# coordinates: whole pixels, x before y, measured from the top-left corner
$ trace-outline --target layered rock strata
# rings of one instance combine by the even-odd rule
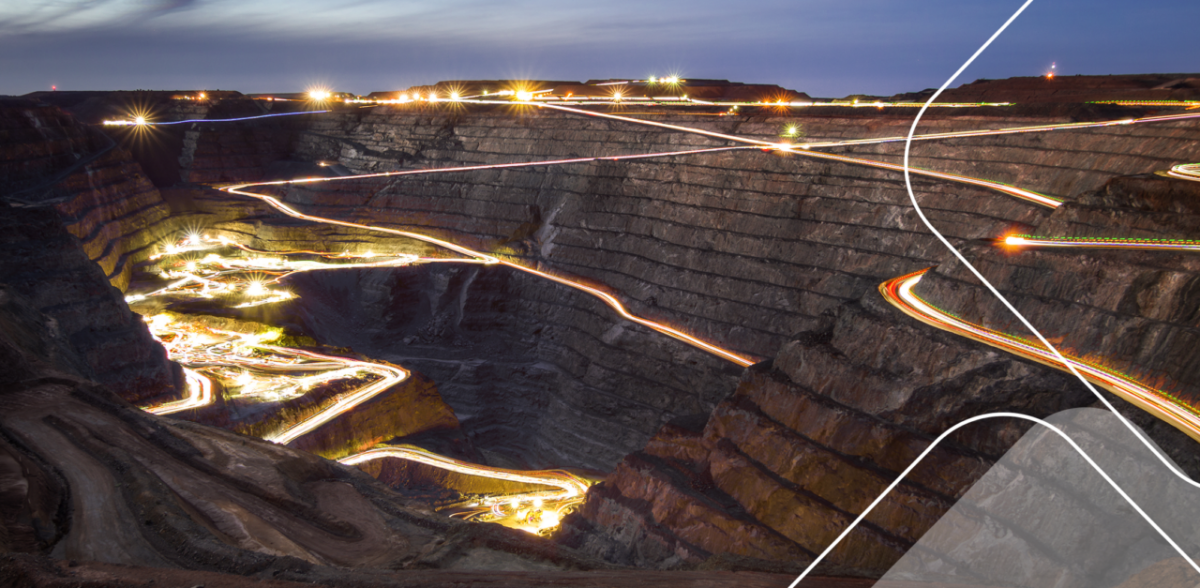
[[[716,560],[760,567],[808,559],[936,434],[961,418],[1003,408],[1043,415],[1093,400],[1058,373],[931,330],[887,308],[874,292],[879,281],[942,262],[946,256],[908,207],[907,194],[897,174],[842,164],[746,151],[640,163],[607,162],[541,170],[511,170],[317,185],[279,191],[290,203],[311,214],[432,233],[537,267],[607,284],[637,314],[668,322],[740,352],[774,360],[744,375],[736,395],[724,398],[740,370],[639,327],[614,321],[611,311],[592,298],[509,269],[444,266],[297,278],[304,305],[292,317],[323,340],[428,372],[482,447],[531,464],[617,465],[611,479],[597,490],[562,539],[612,560],[666,568]],[[217,169],[221,152],[249,154],[228,163],[260,178],[296,165],[276,159],[337,161],[353,172],[670,150],[717,145],[708,139],[559,114],[488,111],[402,111],[382,107],[231,131],[198,125],[189,170]],[[1186,160],[1196,137],[1185,122],[1161,125],[965,139],[918,145],[913,164],[996,179],[1062,197],[1084,196],[1123,174],[1144,173]],[[934,475],[917,473],[832,562],[842,570],[878,574],[1024,429],[1006,422],[957,435]],[[1052,226],[1070,207],[1055,213],[981,189],[917,180],[916,188],[933,222],[959,244]],[[907,132],[908,117],[831,110],[798,117],[735,117],[716,122],[669,115],[657,118],[774,140],[784,122],[801,122],[808,140],[897,136]],[[922,129],[928,132],[1137,115],[1138,111],[993,109],[932,115]],[[281,242],[302,240],[306,226],[265,213],[239,220],[209,192],[177,193],[220,225]],[[318,232],[325,243],[428,251],[423,246],[337,229]],[[897,161],[903,147],[892,144],[841,149],[877,159]],[[1148,231],[1157,221],[1144,215],[1129,226]],[[968,293],[938,303],[983,299]]]
[[[1197,311],[1200,266],[1193,253],[1169,250],[1149,251],[1087,248],[1005,248],[990,244],[974,244],[964,250],[969,260],[1060,350],[1122,372],[1165,391],[1193,406],[1199,401],[1197,344],[1200,334]],[[1196,183],[1152,175],[1115,178],[1099,190],[1058,208],[1034,233],[1039,236],[1084,238],[1169,240],[1189,238],[1200,221],[1195,200],[1200,194]],[[978,283],[956,259],[937,267],[913,291],[933,304],[971,322],[1022,336],[1030,336],[1011,313]],[[1171,456],[1190,471],[1200,465],[1200,454],[1183,434],[1133,408],[1123,411],[1154,433]]]
[[[182,373],[177,365],[168,361],[164,350],[152,337],[140,317],[130,311],[119,291],[110,285],[102,269],[87,257],[77,239],[63,228],[60,215],[51,208],[16,208],[0,203],[0,241],[6,252],[0,259],[0,283],[27,299],[37,310],[50,316],[48,327],[53,335],[64,340],[82,363],[77,367],[80,373],[101,383],[131,402],[143,402],[159,397],[171,398],[183,391]]]
[[[57,559],[148,568],[170,568],[241,574],[281,574],[303,581],[339,576],[339,568],[484,567],[523,570],[596,569],[607,565],[524,533],[453,521],[405,500],[365,474],[307,453],[210,427],[147,415],[91,380],[91,355],[98,351],[58,326],[69,322],[68,302],[42,310],[35,301],[49,296],[65,278],[71,291],[90,295],[84,301],[107,299],[128,318],[130,314],[99,268],[87,259],[51,210],[1,208],[5,241],[0,299],[0,389],[5,409],[0,415],[0,464],[5,478],[0,490],[0,538],[6,550],[48,555]],[[59,273],[27,274],[24,282],[13,280],[8,268],[34,258],[29,244],[36,243]],[[4,581],[43,568],[12,567],[10,558]],[[113,312],[93,303],[89,315],[103,317]],[[104,338],[122,343],[120,332]]]
[[[802,570],[944,430],[964,418],[1001,409],[1043,416],[1089,402],[1086,392],[1067,378],[1037,365],[911,323],[876,297],[866,297],[861,305],[846,305],[831,331],[811,334],[786,345],[775,359],[747,370],[736,392],[706,417],[664,426],[643,450],[625,458],[603,484],[592,491],[579,513],[566,520],[560,540],[610,560],[650,567],[685,566],[729,553],[747,560],[741,565],[765,567],[782,564]],[[875,576],[887,570],[1026,429],[1023,422],[997,421],[971,426],[936,448],[826,560],[839,572]]]
[[[541,169],[515,169],[309,185],[281,192],[305,213],[424,232],[612,288],[635,314],[663,321],[750,356],[771,357],[797,332],[828,330],[837,307],[865,295],[884,279],[938,263],[942,251],[912,212],[898,174],[842,164],[748,151],[632,163],[610,162]],[[326,339],[401,363],[411,362],[438,381],[442,393],[483,443],[521,454],[531,465],[573,464],[605,467],[642,444],[660,424],[680,415],[707,412],[727,391],[733,373],[721,377],[721,362],[669,342],[653,344],[640,327],[613,322],[607,309],[563,288],[503,269],[468,269],[396,288],[394,300],[408,302],[408,310],[389,304],[385,293],[359,323],[369,325],[380,310],[394,319],[387,329],[319,330]],[[362,172],[686,149],[720,144],[706,138],[557,113],[468,110],[449,112],[378,108],[290,122],[295,159],[333,161]],[[1186,153],[1195,135],[1178,122],[1169,125],[964,139],[918,145],[914,164],[997,179],[1069,198],[1118,175],[1160,166]],[[925,210],[957,242],[1033,229],[1049,211],[981,189],[917,180]],[[904,135],[909,117],[831,109],[793,118],[735,117],[722,122],[664,115],[655,119],[760,138],[774,138],[785,121],[800,121],[808,141]],[[1012,126],[1127,114],[1095,107],[1058,112],[999,108],[930,116],[921,132]],[[232,133],[201,127],[196,133],[197,154],[247,136],[246,150],[265,141],[255,130]],[[471,354],[469,342],[483,338],[474,325],[505,333],[513,359]],[[884,160],[897,159],[902,147],[892,144],[842,150]],[[600,397],[626,408],[618,413],[640,417],[596,417],[588,399]],[[452,361],[423,334],[450,331]],[[600,445],[567,431],[599,431]],[[503,382],[508,375],[525,379],[516,391]],[[386,240],[389,247],[411,247],[400,240]],[[342,308],[338,315],[353,321],[354,311]],[[214,164],[197,159],[194,170]]]

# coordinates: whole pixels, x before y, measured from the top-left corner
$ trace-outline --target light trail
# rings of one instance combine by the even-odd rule
[[[1190,163],[1188,164],[1181,164],[1173,166],[1167,173],[1168,176],[1180,179],[1195,181],[1200,181],[1200,163]]]
[[[1200,251],[1200,241],[1176,239],[1148,239],[1041,237],[1025,235],[1009,235],[997,244],[1007,247],[1016,248],[1093,248],[1147,250]]]
[[[562,517],[582,501],[587,490],[594,482],[572,473],[561,470],[522,471],[478,465],[446,457],[409,445],[378,447],[338,460],[342,464],[353,466],[379,459],[394,458],[421,463],[433,467],[466,475],[529,484],[556,487],[558,491],[544,491],[524,492],[490,496],[482,500],[469,500],[444,507],[438,510],[449,511],[451,516],[482,522],[493,522],[533,533],[557,527]],[[523,509],[522,504],[530,505]]]
[[[270,186],[316,183],[357,179],[365,179],[419,175],[535,167],[539,167],[607,161],[621,161],[701,154],[750,149],[755,149],[755,147],[742,146],[727,146],[679,151],[610,156],[603,156],[507,163],[503,164],[488,164],[394,171],[331,177],[308,178],[262,182],[232,186],[234,188]],[[229,188],[220,188],[227,191]]]
[[[917,108],[923,106],[921,102],[859,101],[834,101],[822,102],[810,101],[760,100],[756,101],[704,100],[686,95],[674,96],[638,96],[622,94],[619,99],[612,93],[601,95],[552,95],[553,90],[542,90],[535,92],[520,92],[510,90],[481,95],[450,97],[449,101],[453,102],[495,105],[542,101],[552,101],[556,104],[568,105],[619,106],[626,102],[634,102],[646,106],[687,107],[699,107],[718,106],[722,107],[787,108],[839,107],[858,108]],[[373,99],[367,98],[345,99],[346,104],[398,105],[442,102],[441,98],[400,93],[396,99]],[[1011,102],[964,102],[960,103],[936,103],[931,107],[942,108],[969,108],[1013,106]],[[626,82],[596,84],[597,87],[622,85]],[[512,100],[495,100],[495,96],[513,96]]]
[[[399,368],[373,363],[352,360],[295,349],[264,347],[265,349],[311,359],[335,362],[345,365],[348,370],[352,371],[356,370],[360,373],[381,375],[382,379],[342,396],[331,406],[279,433],[265,437],[266,440],[285,445],[305,434],[310,432],[408,378],[409,372]]]
[[[470,166],[379,173],[329,178],[312,178],[241,184],[219,188],[224,191],[260,200],[291,217],[312,222],[350,227],[399,236],[432,244],[475,258],[480,263],[501,265],[540,277],[597,297],[625,319],[747,368],[754,360],[707,342],[667,325],[637,316],[629,312],[615,296],[596,287],[506,260],[447,241],[418,233],[309,215],[299,211],[275,197],[243,190],[250,188],[398,176],[565,164],[598,161],[619,161],[746,149],[746,147],[719,147],[686,151],[517,163]]]
[[[921,141],[1059,131],[1064,131],[1181,121],[1200,118],[1200,113],[1188,114],[1174,114],[1091,122],[1059,123],[1006,128],[948,132],[913,135],[912,140]],[[531,106],[550,108],[578,114],[608,118],[638,124],[643,124],[722,139],[778,148],[789,147],[787,144],[713,132],[697,128],[632,118],[614,114],[571,108],[562,103],[526,102],[517,102]],[[907,141],[908,136],[893,136],[887,137],[815,142],[789,146],[793,148],[808,149],[890,143]],[[716,105],[774,106],[770,103],[705,103]],[[513,104],[506,101],[463,101],[485,104]],[[633,99],[626,96],[622,101],[627,102]],[[919,173],[924,170],[912,168]],[[919,102],[913,106],[923,106]],[[614,106],[619,103],[611,102]]]
[[[1029,351],[1049,351],[1055,363],[1051,365],[1064,367],[1083,383],[1167,468],[1194,487],[1200,486],[1174,467],[1164,455],[1160,454],[1149,440],[1102,395],[1092,385],[1081,369],[1051,344],[933,225],[925,215],[918,203],[912,186],[909,163],[912,143],[918,124],[929,106],[1032,4],[1033,0],[1026,0],[926,102],[913,121],[906,140],[903,159],[905,186],[910,200],[921,221],[980,281],[1040,342],[1041,348],[1030,347]],[[1065,438],[1088,462],[1189,564],[1199,574],[1200,566],[1177,545],[1093,460],[1066,435],[1053,426],[1042,422]],[[854,520],[788,587],[794,588],[866,517],[865,513]],[[867,509],[873,508],[932,449],[932,444]],[[936,439],[934,445],[971,421],[992,417],[997,415],[981,415],[955,425]],[[890,281],[895,284],[899,280],[915,282],[925,272],[919,272]],[[1179,418],[1173,413],[1179,407],[1168,405],[1164,415],[1173,420]],[[1180,429],[1194,438],[1194,425],[1186,424]],[[1009,416],[1037,421],[1032,417],[1008,412]],[[1182,415],[1184,422],[1192,420],[1188,415]],[[895,300],[903,299],[896,295]],[[911,295],[911,284],[908,288]]]
[[[1124,106],[1155,106],[1178,107],[1192,108],[1200,106],[1200,101],[1194,100],[1104,100],[1100,101],[1095,101],[1085,102],[1088,104],[1110,104]]]
[[[732,141],[757,145],[771,149],[816,158],[903,172],[906,168],[902,165],[808,150],[812,145],[799,146],[732,135],[690,127],[611,114],[564,107],[559,105],[542,104],[543,107],[589,116],[611,119],[707,136]],[[998,182],[954,174],[909,167],[907,169],[916,174],[938,179],[984,187],[1044,206],[1054,208],[1062,204],[1061,200],[1050,196]],[[936,138],[947,138],[950,134],[942,133]],[[820,146],[832,146],[836,144],[823,144]],[[891,139],[877,140],[883,142]]]
[[[143,409],[154,414],[173,414],[213,403],[212,378],[220,380],[226,388],[238,390],[238,397],[280,400],[296,397],[336,381],[364,381],[309,418],[264,438],[285,445],[405,380],[410,374],[401,368],[266,344],[279,337],[279,331],[248,333],[213,328],[198,320],[159,314],[145,318],[152,335],[164,346],[170,359],[184,365],[188,391],[186,398]],[[134,307],[153,298],[174,297],[209,299],[237,308],[273,303],[294,298],[290,292],[268,288],[288,276],[307,271],[360,268],[398,267],[435,261],[471,262],[475,260],[432,260],[406,254],[392,255],[292,251],[285,254],[270,254],[247,247],[223,236],[215,237],[194,233],[177,242],[169,243],[149,258],[165,265],[158,277],[175,282],[149,293],[126,296]],[[225,249],[239,249],[243,257],[228,257],[215,252]],[[288,259],[287,254],[309,256],[331,260]],[[380,261],[358,261],[379,257]]]
[[[207,377],[189,368],[183,368],[189,392],[188,396],[181,400],[167,403],[156,407],[143,408],[147,412],[157,415],[167,415],[208,405],[213,401],[212,392],[212,381]]]
[[[236,122],[268,118],[327,113],[331,110],[320,110],[318,111],[307,111],[287,113],[277,113],[238,118],[220,119],[197,119],[174,121],[155,122],[147,120],[143,117],[138,117],[133,120],[106,120],[101,123],[105,126],[161,126],[192,123]]]
[[[969,131],[960,131],[914,135],[913,140],[918,141],[1017,134],[1090,129],[1130,125],[1170,122],[1200,118],[1200,114],[1176,114],[1092,122],[1062,123]],[[895,137],[875,138],[812,143],[806,146],[811,148],[890,143],[907,141],[907,136]]]
[[[939,329],[946,330],[1064,371],[1071,371],[1055,354],[1042,344],[965,321],[928,303],[911,291],[928,269],[885,281],[878,289],[888,302],[910,316]],[[1087,379],[1101,386],[1200,441],[1200,412],[1185,401],[1161,390],[1156,390],[1110,368],[1064,354],[1066,361]]]

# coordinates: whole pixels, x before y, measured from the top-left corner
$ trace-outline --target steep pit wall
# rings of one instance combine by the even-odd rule
[[[31,301],[39,311],[51,317],[53,332],[65,340],[83,364],[80,368],[83,374],[103,384],[130,402],[143,402],[159,397],[171,398],[183,391],[182,373],[177,365],[167,360],[165,351],[152,337],[140,317],[130,312],[119,291],[110,286],[104,273],[83,251],[78,240],[63,228],[58,213],[46,208],[12,208],[3,203],[0,218],[0,240],[7,253],[0,260],[0,281]]]
[[[4,258],[1,280],[29,297],[40,311],[50,315],[87,364],[89,375],[132,402],[177,395],[182,388],[182,374],[150,336],[144,324],[129,311],[116,288],[95,286],[92,274],[100,271],[108,284],[122,288],[128,284],[134,259],[147,255],[146,248],[168,226],[166,205],[128,153],[103,135],[79,123],[57,108],[26,102],[12,102],[0,107],[0,173],[6,183],[0,196],[9,212],[3,214],[6,244],[13,252]]]
[[[605,163],[540,170],[507,170],[378,181],[355,181],[288,190],[287,198],[308,213],[428,232],[489,251],[506,252],[520,261],[608,286],[634,311],[752,356],[769,357],[793,334],[829,325],[829,311],[871,289],[886,276],[931,265],[938,247],[904,208],[903,192],[895,178],[873,170],[750,151],[696,156],[661,162]],[[645,347],[635,346],[660,336],[612,320],[610,311],[586,297],[524,275],[505,276],[504,312],[497,320],[519,328],[511,340],[536,342],[538,351],[521,366],[494,366],[496,374],[529,373],[541,392],[520,393],[503,406],[486,399],[488,384],[475,365],[433,367],[422,364],[459,415],[520,411],[534,413],[521,420],[546,422],[524,436],[538,439],[531,462],[541,465],[572,463],[604,468],[643,443],[660,423],[683,414],[707,412],[728,391],[732,376],[710,377],[730,368],[671,340]],[[436,166],[686,149],[716,144],[706,138],[633,129],[623,124],[555,114],[466,113],[450,117],[377,110],[319,118],[296,130],[301,146],[296,158],[337,159],[352,170],[375,171],[413,165]],[[938,216],[957,228],[959,238],[978,238],[1039,219],[1042,212],[1031,206],[982,197],[980,190],[922,184],[940,197]],[[576,431],[595,431],[596,394],[645,414],[611,432],[620,438],[582,453]],[[396,343],[362,341],[341,335],[336,341],[404,364],[412,350],[386,350]],[[766,136],[778,123],[731,121],[719,129]],[[485,269],[481,276],[510,270]],[[600,420],[629,419],[613,414]],[[440,378],[458,377],[461,385]]]
[[[832,309],[869,291],[883,279],[936,263],[941,251],[909,209],[896,173],[750,151],[692,156],[659,162],[611,162],[538,170],[503,170],[321,185],[287,190],[287,198],[311,214],[424,231],[609,286],[635,313],[669,323],[756,358],[770,356],[795,333],[828,328]],[[452,115],[379,108],[290,123],[296,136],[295,160],[337,160],[352,170],[367,171],[674,150],[720,144],[709,139],[562,114],[460,111]],[[918,181],[931,217],[958,240],[990,237],[1041,222],[1044,210],[981,189]],[[1104,156],[1113,164],[1088,167],[1097,153],[1076,150],[1067,155],[1045,151],[1043,137],[1020,136],[967,140],[943,158],[984,177],[1001,176],[1031,161],[1038,170],[1066,164],[1073,176],[1095,183],[1129,170],[1132,164]],[[905,134],[908,117],[835,114],[794,119],[740,118],[715,123],[682,116],[661,119],[764,138],[774,137],[785,120],[801,120],[808,140]],[[586,357],[594,375],[584,377],[586,394],[598,388],[614,399],[632,394],[596,384],[644,360],[636,349],[607,361],[579,346],[579,335],[567,336],[568,356]],[[1045,123],[1046,119],[992,108],[984,113],[932,116],[928,132]],[[444,370],[465,379],[461,394],[441,379],[441,389],[460,414],[521,410],[478,402],[474,365]],[[652,399],[648,404],[664,406],[634,427],[635,445],[622,444],[588,465],[611,463],[645,439],[660,423],[694,409]],[[532,325],[526,337],[538,341],[542,324],[572,325],[608,311],[597,306],[596,312],[553,320],[528,310],[513,324]],[[227,133],[201,130],[196,138],[198,153],[246,136],[261,144],[265,130]],[[559,368],[570,359],[546,344],[538,357]],[[1037,190],[1061,180],[1044,175],[1010,175],[1001,179],[1038,181]],[[533,408],[545,404],[532,398],[561,398],[548,390],[516,402]],[[520,275],[523,291],[557,292]],[[536,299],[507,307],[506,315],[551,301]],[[558,462],[546,450],[564,443],[544,442],[539,466]],[[578,416],[585,401],[569,396],[561,402]],[[699,412],[706,412],[722,394],[704,394]],[[677,387],[653,396],[694,397]],[[972,140],[1001,146],[978,153]],[[555,293],[552,310],[567,313]],[[500,373],[547,371],[505,368]],[[375,343],[373,352],[384,352],[387,344]],[[1186,142],[1168,133],[1163,141]]]
[[[663,320],[743,353],[774,358],[767,377],[745,375],[738,397],[722,402],[720,363],[674,342],[617,321],[595,300],[503,268],[412,269],[358,282],[300,287],[323,302],[324,337],[430,373],[470,430],[532,463],[619,464],[562,538],[611,561],[664,568],[697,564],[769,566],[811,558],[831,536],[823,521],[847,521],[870,493],[845,488],[881,489],[939,432],[962,418],[996,410],[1020,410],[1040,417],[1094,400],[1060,373],[920,325],[887,306],[874,289],[883,280],[945,261],[945,254],[912,212],[899,175],[856,166],[748,151],[702,155],[661,162],[605,162],[569,167],[368,180],[290,188],[279,193],[306,213],[424,232],[611,287],[634,313]],[[380,109],[319,118],[298,133],[297,160],[336,159],[352,170],[370,171],[685,149],[718,144],[703,138],[566,115],[463,112],[451,116]],[[1077,195],[1123,174],[1153,171],[1181,159],[1194,138],[1183,124],[956,140],[919,146],[915,164],[1005,181],[1059,196]],[[996,422],[957,435],[946,459],[883,511],[854,549],[844,549],[833,563],[855,573],[878,574],[1025,430],[1019,424]],[[959,245],[1018,231],[1035,232],[1051,212],[990,191],[914,178],[929,217]],[[728,132],[773,137],[785,121],[801,120],[810,140],[904,135],[910,118],[845,112],[822,116],[697,121],[686,117],[661,118]],[[932,115],[925,132],[1045,123],[1068,118],[993,109]],[[830,408],[822,416],[791,423],[791,396]],[[661,425],[697,414],[700,432],[683,434]],[[900,152],[892,145],[853,149],[884,160]],[[822,476],[794,468],[820,458]],[[715,383],[712,396],[687,383]],[[802,507],[809,516],[790,518],[780,513]],[[779,458],[759,454],[765,446],[781,449]]]
[[[1065,352],[1093,360],[1163,389],[1195,407],[1200,401],[1200,358],[1196,355],[1200,338],[1200,262],[1192,252],[1097,249],[1011,249],[976,243],[963,251],[969,260],[1055,345]],[[1153,175],[1115,178],[1100,189],[1056,210],[1034,233],[1038,236],[1151,239],[1189,239],[1200,224],[1200,184]],[[926,300],[969,321],[1021,336],[1031,336],[1012,314],[978,284],[961,263],[953,259],[929,273],[913,291]],[[1200,451],[1181,433],[1114,398],[1123,411],[1155,436],[1174,459],[1190,470],[1200,464]]]
[[[755,357],[771,357],[794,333],[828,329],[833,309],[870,291],[883,279],[937,263],[942,251],[910,211],[897,174],[847,165],[746,151],[633,163],[609,162],[546,169],[489,171],[292,187],[285,196],[307,213],[426,232],[610,287],[634,311]],[[507,341],[529,341],[533,356],[504,367],[490,360],[423,365],[460,415],[502,415],[477,422],[480,432],[496,431],[493,442],[513,447],[537,438],[530,463],[549,465],[574,461],[600,468],[641,445],[659,424],[679,415],[709,410],[728,388],[729,377],[696,395],[688,382],[713,382],[722,362],[682,351],[703,368],[695,375],[664,381],[662,372],[681,372],[672,352],[650,354],[613,340],[641,328],[606,321],[610,311],[562,288],[517,275],[500,278],[502,295],[481,293],[480,307],[505,310],[480,322],[490,329],[508,324]],[[231,162],[202,157],[206,153],[279,153],[258,146],[293,144],[295,160],[334,160],[357,172],[674,150],[722,144],[705,138],[556,113],[499,110],[415,111],[382,107],[225,132],[213,127],[196,130],[193,170],[263,168],[258,155]],[[952,140],[953,146],[921,144],[914,164],[959,171],[1065,195],[1123,173],[1161,166],[1173,154],[1142,160],[1116,157],[1141,150],[1138,144],[1182,151],[1191,137],[1174,127],[1118,127],[1091,131]],[[932,220],[958,241],[993,237],[1013,228],[1029,230],[1047,211],[982,189],[917,180]],[[904,135],[909,116],[842,111],[804,117],[708,119],[663,115],[659,120],[772,139],[785,121],[801,121],[807,140]],[[596,408],[583,409],[597,393],[626,407],[648,404],[643,416],[608,432],[625,440],[580,452],[564,430],[595,430],[597,422],[572,427]],[[922,132],[1040,124],[1070,116],[989,108],[964,114],[932,114]],[[353,334],[327,334],[339,343],[402,362],[416,355],[388,330],[359,329]],[[449,291],[428,296],[467,303],[498,269],[470,270],[482,278],[447,279]],[[507,373],[526,377],[540,393],[488,394]],[[462,328],[452,317],[463,310],[431,311],[424,316]],[[544,406],[558,407],[546,425],[513,427],[511,422],[543,422]],[[637,367],[634,379],[619,376],[646,362],[648,354],[664,357],[662,365]],[[853,148],[886,159],[896,145]],[[1097,108],[1073,116],[1119,116]],[[1084,149],[1065,149],[1083,134]],[[359,322],[377,325],[372,311]],[[251,170],[247,180],[267,172]]]
[[[812,333],[786,344],[774,360],[748,368],[734,394],[720,403],[707,418],[685,419],[665,425],[642,450],[625,458],[600,486],[592,490],[578,514],[566,519],[558,540],[611,561],[646,567],[665,568],[729,561],[748,568],[802,570],[946,428],[978,413],[1005,410],[1044,416],[1091,401],[1084,389],[1049,369],[914,323],[873,294],[843,307],[830,331]],[[875,577],[887,570],[1028,428],[1022,421],[988,421],[963,430],[935,449],[826,561],[827,571]]]

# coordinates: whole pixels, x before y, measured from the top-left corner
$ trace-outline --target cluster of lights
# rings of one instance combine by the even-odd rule
[[[581,503],[588,488],[597,481],[561,470],[522,471],[478,465],[442,456],[414,446],[398,445],[377,447],[339,460],[342,464],[355,465],[386,458],[407,460],[466,475],[557,488],[553,490],[492,495],[479,499],[472,499],[442,506],[439,510],[451,516],[479,522],[492,522],[533,533],[542,533],[558,526],[562,517]]]
[[[294,218],[354,227],[422,240],[474,257],[478,262],[504,265],[587,292],[604,300],[624,317],[741,364],[748,365],[751,361],[698,340],[666,326],[629,315],[613,296],[597,289],[423,235],[303,214],[273,197],[245,191],[248,187],[400,175],[411,172],[386,172],[382,174],[248,184],[225,187],[225,191],[259,199]],[[967,323],[930,307],[910,292],[919,277],[919,273],[892,280],[880,287],[888,299],[924,321],[965,334],[1018,353],[1027,353],[1046,364],[1051,361],[1033,345],[1023,340]],[[461,505],[462,510],[456,514],[472,520],[491,520],[533,530],[557,523],[561,510],[548,511],[545,507],[548,498],[540,493],[517,496],[495,497]],[[783,151],[901,171],[902,166],[824,153],[798,151],[791,145],[761,141],[679,126],[544,104],[548,107],[594,116],[600,116],[754,144],[766,149]],[[496,477],[519,475],[509,471],[504,475],[497,475],[494,469],[468,464],[452,464],[453,460],[418,450],[402,450],[398,448],[378,448],[346,459],[343,463],[359,463],[383,457],[398,457],[422,462],[469,474]],[[1050,207],[1061,205],[1059,200],[1001,183],[927,170],[910,169],[913,173],[991,188]],[[1165,120],[1174,117],[1153,117],[1144,119],[1072,124],[960,133],[944,133],[919,137],[925,139],[1106,126]],[[1145,401],[1137,384],[1107,368],[1079,361],[1082,371],[1103,381],[1102,385],[1120,388],[1127,391],[1126,396]],[[546,91],[515,90],[494,93],[490,96],[513,96],[519,101],[530,102]],[[1189,407],[1182,407],[1177,404],[1160,412],[1169,420],[1179,413],[1196,413]],[[1200,170],[1193,167],[1175,172],[1188,179],[1200,179]],[[894,139],[868,139],[835,144],[884,143]],[[464,170],[468,168],[451,168],[439,170],[418,170],[410,173],[433,173]],[[945,106],[972,106],[1003,105],[1008,103],[941,104]],[[1151,390],[1148,397],[1172,399],[1169,394]],[[868,102],[863,106],[909,105],[905,103]],[[614,102],[623,99],[622,92],[612,93]],[[799,129],[787,129],[787,134],[798,134]],[[578,493],[563,497],[577,500]],[[479,169],[503,166],[471,166]],[[798,146],[802,150],[819,145]],[[739,104],[733,104],[731,110],[735,112]],[[530,508],[521,508],[527,501]],[[1191,424],[1193,432],[1200,429]],[[785,105],[781,99],[775,105]]]
[[[192,232],[181,239],[164,244],[150,259],[158,263],[157,277],[170,283],[157,290],[125,297],[136,311],[146,302],[146,322],[152,335],[164,346],[170,359],[184,365],[189,391],[184,399],[145,409],[155,414],[170,414],[211,404],[214,381],[237,397],[274,402],[298,396],[334,382],[351,382],[354,386],[329,407],[299,423],[270,435],[267,439],[285,444],[307,433],[405,379],[409,373],[399,368],[272,345],[282,333],[276,329],[254,332],[240,332],[214,328],[202,320],[164,313],[150,314],[157,307],[147,302],[155,298],[206,299],[237,309],[276,303],[295,298],[294,294],[277,286],[284,277],[298,272],[361,267],[398,267],[426,261],[409,254],[380,255],[372,252],[362,254],[297,251],[270,253],[253,249],[226,237]]]

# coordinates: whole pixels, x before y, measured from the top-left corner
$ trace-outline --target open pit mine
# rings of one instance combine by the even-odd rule
[[[923,112],[906,161],[906,136],[932,92],[824,99],[777,87],[712,80],[459,81],[360,96],[329,91],[255,96],[228,91],[46,92],[0,101],[0,587],[135,586],[762,586],[866,587],[923,546],[919,542],[1036,425],[1017,418],[970,419],[999,412],[1047,418],[1066,409],[1116,409],[1188,477],[1200,474],[1200,74],[985,79],[946,91]],[[1010,517],[979,533],[1021,537],[1128,508],[1062,490],[1063,507],[1035,522]],[[1067,555],[1042,542],[1041,552],[996,555],[1023,570],[1060,564],[1059,586],[1088,586]],[[1169,563],[1111,571],[1112,585],[1157,585]],[[1046,337],[1035,336],[971,272],[972,265]],[[1178,549],[1200,555],[1200,524],[1194,524]],[[924,217],[963,255],[957,258],[923,223]],[[920,212],[909,201],[906,164]],[[968,557],[946,546],[944,561]]]

